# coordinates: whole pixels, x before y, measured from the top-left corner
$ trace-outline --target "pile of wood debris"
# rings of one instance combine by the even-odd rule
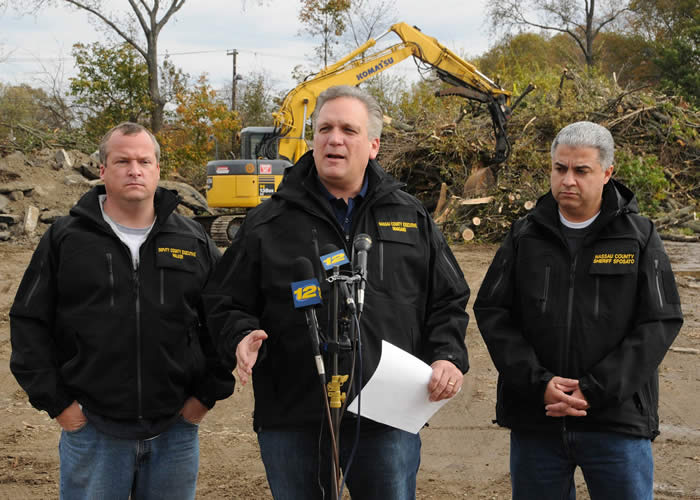
[[[644,215],[654,219],[663,237],[680,241],[700,241],[700,224],[697,213],[700,194],[700,111],[678,98],[669,97],[648,89],[624,90],[570,74],[563,76],[559,95],[533,95],[526,106],[518,108],[509,123],[508,130],[513,153],[503,165],[488,165],[488,151],[494,142],[489,116],[483,114],[464,118],[463,113],[450,124],[444,114],[432,120],[427,115],[421,125],[407,131],[387,127],[383,133],[379,161],[393,176],[407,184],[406,189],[423,202],[450,241],[501,241],[513,222],[533,208],[538,198],[549,190],[550,144],[559,129],[569,123],[582,120],[594,121],[610,129],[616,141],[616,162],[639,162],[639,170],[619,169],[615,177],[635,191]],[[661,177],[663,189],[647,190],[644,183],[648,158]]]

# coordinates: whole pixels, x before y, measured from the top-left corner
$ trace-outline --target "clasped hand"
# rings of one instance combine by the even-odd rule
[[[548,382],[544,395],[544,399],[546,415],[552,417],[574,416],[578,417],[587,415],[586,410],[590,407],[579,386],[578,380],[555,376]]]

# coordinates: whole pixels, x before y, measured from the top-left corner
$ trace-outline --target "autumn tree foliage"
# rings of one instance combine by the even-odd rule
[[[217,97],[216,92],[211,88],[206,75],[202,75],[194,86],[178,93],[175,98],[177,106],[173,116],[158,135],[163,151],[161,166],[165,173],[176,173],[194,186],[202,187],[206,179],[206,165],[214,156],[217,145],[221,148],[230,143],[231,133],[241,129],[237,113],[229,109],[225,101]]]

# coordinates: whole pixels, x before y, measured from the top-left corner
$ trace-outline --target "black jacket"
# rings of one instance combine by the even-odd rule
[[[104,186],[98,186],[84,195],[68,216],[57,220],[43,236],[24,275],[10,313],[12,347],[11,370],[35,407],[55,418],[75,399],[91,412],[113,419],[157,418],[177,414],[188,396],[195,396],[208,407],[233,393],[234,378],[219,364],[203,320],[200,294],[220,254],[198,223],[172,212],[179,202],[176,193],[159,188],[155,197],[156,223],[141,248],[138,270],[134,270],[130,252],[102,217],[97,196],[104,193]]]
[[[499,373],[497,408],[497,420],[500,425],[521,430],[560,431],[564,425],[569,430],[610,431],[654,438],[658,433],[658,367],[682,325],[680,302],[669,260],[652,222],[639,215],[633,194],[619,182],[611,181],[604,188],[601,213],[591,226],[578,252],[572,257],[560,230],[557,204],[550,192],[541,198],[532,213],[516,222],[497,253],[480,288],[474,307],[479,328]],[[590,407],[585,417],[552,418],[545,415],[543,397],[546,384],[554,375],[577,379]]]
[[[242,337],[251,329],[263,328],[270,336],[262,345],[267,351],[254,367],[255,427],[292,427],[317,423],[322,414],[320,392],[304,313],[294,309],[290,285],[295,279],[292,263],[299,255],[318,263],[315,249],[331,244],[351,255],[352,238],[359,233],[368,233],[374,242],[368,257],[368,281],[361,325],[364,359],[363,381],[367,381],[378,363],[383,339],[429,363],[439,359],[451,360],[463,373],[469,368],[464,339],[468,318],[465,311],[469,290],[457,263],[443,237],[419,201],[399,189],[403,186],[386,174],[375,161],[368,162],[368,193],[353,215],[351,234],[346,238],[327,201],[319,192],[313,158],[310,151],[289,171],[277,193],[269,200],[250,212],[231,246],[219,263],[216,280],[206,289],[205,300],[211,329],[220,351],[231,367],[235,366],[235,349]],[[323,331],[328,332],[330,308],[326,304],[317,312]],[[328,285],[322,285],[323,297],[329,297]]]

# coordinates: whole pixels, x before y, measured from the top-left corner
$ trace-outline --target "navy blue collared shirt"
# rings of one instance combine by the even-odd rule
[[[345,234],[348,235],[351,229],[353,213],[355,208],[363,199],[366,195],[368,190],[368,176],[365,174],[362,186],[360,191],[354,198],[349,198],[347,204],[343,198],[337,198],[327,190],[327,189],[317,176],[317,180],[320,190],[324,197],[328,200],[337,220],[343,229]]]

